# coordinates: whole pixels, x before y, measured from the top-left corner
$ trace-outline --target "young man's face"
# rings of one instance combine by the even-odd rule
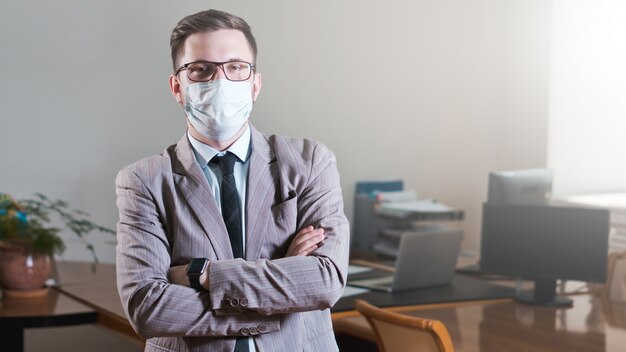
[[[192,34],[185,41],[183,54],[178,63],[179,67],[187,63],[202,60],[217,62],[224,62],[234,60],[240,60],[253,63],[254,59],[252,51],[244,35],[241,31],[232,29],[224,29],[216,31]],[[184,70],[179,72],[176,76],[170,75],[170,88],[173,95],[178,103],[184,104],[184,89],[189,85],[195,83],[188,79],[186,71]],[[252,96],[254,102],[260,92],[261,84],[261,77],[259,73],[254,72],[248,81],[252,83]],[[214,79],[226,79],[222,70],[218,69]]]

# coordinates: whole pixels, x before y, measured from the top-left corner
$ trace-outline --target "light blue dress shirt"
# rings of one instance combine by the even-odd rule
[[[203,171],[216,200],[218,208],[221,210],[220,194],[221,190],[222,173],[219,165],[210,162],[213,157],[218,156],[224,156],[228,150],[239,158],[233,168],[233,172],[238,193],[242,226],[243,246],[245,252],[246,239],[245,226],[245,205],[247,181],[249,166],[248,162],[250,151],[250,144],[251,134],[249,124],[243,135],[226,150],[221,152],[193,138],[188,131],[187,135],[193,149],[196,159]]]
[[[218,165],[209,162],[215,156],[223,156],[228,151],[236,155],[238,159],[233,168],[233,172],[240,202],[241,226],[243,239],[243,248],[245,254],[246,242],[245,219],[246,218],[245,207],[247,181],[249,168],[249,161],[251,138],[251,130],[248,124],[242,136],[236,141],[226,150],[221,152],[195,139],[188,131],[187,136],[192,146],[196,159],[203,171],[216,200],[218,208],[221,210],[220,194],[222,177],[222,172]],[[256,351],[252,338],[248,338],[250,352]]]

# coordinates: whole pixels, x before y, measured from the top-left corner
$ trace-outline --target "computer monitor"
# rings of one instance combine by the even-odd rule
[[[492,172],[489,174],[488,195],[488,201],[490,204],[509,205],[515,204],[526,205],[539,205],[546,204],[550,201],[552,186],[552,172],[550,169],[540,168],[538,169],[529,169],[502,171]]]
[[[488,179],[488,188],[487,203],[495,205],[512,205],[516,204],[539,205],[543,205],[548,204],[551,196],[552,182],[552,170],[545,168],[537,168],[535,169],[528,169],[497,171],[490,173]],[[475,264],[457,269],[458,272],[469,274],[482,274],[481,265],[481,260]]]
[[[483,214],[480,268],[483,273],[513,276],[535,281],[534,293],[523,292],[515,298],[526,303],[561,306],[571,304],[571,300],[556,296],[556,280],[561,279],[594,282],[606,282],[609,227],[609,213],[608,209],[590,208],[562,207],[543,205],[499,205],[484,203]]]

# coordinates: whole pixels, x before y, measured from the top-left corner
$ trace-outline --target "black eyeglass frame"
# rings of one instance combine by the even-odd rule
[[[190,62],[183,65],[175,71],[174,75],[177,76],[182,70],[187,70],[188,66],[198,63],[206,63],[213,64],[220,68],[223,72],[226,79],[236,82],[240,82],[248,80],[252,75],[256,68],[255,64],[246,61],[240,60],[233,60],[222,62],[216,62],[204,60],[198,60],[196,61]],[[231,63],[242,63],[246,64],[250,66],[250,72],[249,76],[245,79],[235,80],[231,80],[225,70],[223,65]],[[217,68],[209,79],[201,81],[195,80],[189,77],[189,74],[186,75],[188,79],[194,82],[208,82],[213,81],[217,72]]]

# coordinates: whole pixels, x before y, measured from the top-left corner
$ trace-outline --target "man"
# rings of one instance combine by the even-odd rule
[[[118,288],[123,305],[131,324],[140,336],[147,339],[145,351],[337,351],[330,316],[330,308],[340,297],[346,282],[350,228],[345,217],[335,157],[325,146],[314,141],[260,134],[247,120],[261,87],[261,76],[256,70],[256,44],[249,27],[241,18],[220,11],[210,10],[186,17],[172,30],[171,43],[174,72],[170,77],[170,89],[175,99],[185,110],[188,130],[180,141],[160,154],[139,161],[121,170],[116,180],[117,203],[119,210],[117,261]]]

